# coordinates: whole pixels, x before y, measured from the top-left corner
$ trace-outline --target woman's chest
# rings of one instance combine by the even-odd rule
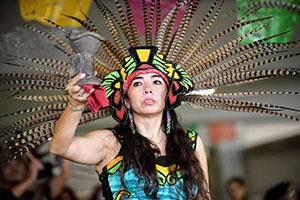
[[[99,176],[99,178],[106,190],[107,196],[113,196],[113,199],[126,199],[130,197],[130,199],[150,199],[145,193],[145,187],[146,181],[143,176],[137,176],[132,166],[128,167],[124,174],[121,173],[125,166],[125,163],[122,156],[118,156],[110,163],[104,168],[103,172]],[[157,159],[157,163],[155,166],[156,173],[158,178],[158,191],[157,196],[162,199],[185,199],[185,195],[182,190],[183,186],[183,179],[180,171],[180,167],[176,165],[167,166],[165,162],[166,162],[166,157],[162,156]]]

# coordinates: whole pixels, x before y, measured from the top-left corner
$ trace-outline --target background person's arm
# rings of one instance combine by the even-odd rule
[[[43,169],[44,167],[43,165],[39,160],[35,158],[31,158],[31,162],[29,166],[29,174],[25,180],[14,186],[11,189],[12,194],[17,198],[20,198],[24,193],[37,179],[39,171]]]

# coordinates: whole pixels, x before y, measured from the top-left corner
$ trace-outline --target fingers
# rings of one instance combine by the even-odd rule
[[[95,89],[94,88],[92,89],[91,90],[89,93],[85,92],[85,90],[81,88],[81,89],[78,93],[78,97],[79,95],[78,99],[81,100],[85,100],[85,102],[88,97],[89,96],[93,93]]]
[[[75,77],[71,79],[70,84],[75,85],[79,80],[83,79],[86,75],[85,73],[82,73],[75,76]]]
[[[39,169],[44,169],[44,166],[42,162],[38,159],[37,159],[29,150],[26,154],[28,158],[29,158],[31,162],[31,166],[33,166]]]
[[[73,85],[67,85],[67,89],[68,89],[70,95],[73,96],[71,95],[76,94],[83,93],[81,90],[83,89],[79,86],[74,85],[76,86]]]
[[[82,88],[80,86],[78,91],[76,86],[76,93],[75,91],[76,95],[80,96],[78,97],[83,97],[83,94],[84,96],[86,92],[84,92],[86,91]]]
[[[39,170],[43,170],[44,169],[44,165],[43,164],[40,160],[36,159],[32,160],[32,162],[33,166],[34,164],[35,169]]]
[[[75,77],[70,80],[69,81],[69,82],[67,86],[67,90],[68,90],[72,89],[74,92],[78,92],[80,90],[80,86],[76,86],[76,83],[80,80],[84,78],[86,76],[85,73],[81,73],[83,74],[79,74],[75,76]]]
[[[37,179],[39,171],[44,169],[44,164],[43,166],[42,162],[35,158],[31,160],[30,167],[30,176],[29,178],[33,181]]]
[[[66,89],[68,90],[70,96],[75,99],[79,101],[86,101],[86,99],[85,90],[76,84],[79,80],[83,79],[86,75],[87,74],[82,73],[77,75],[69,81],[69,82]]]
[[[78,75],[77,75],[69,81],[69,82],[66,89],[68,90],[70,96],[74,99],[81,102],[85,102],[86,103],[88,96],[89,96],[93,93],[95,89],[94,88],[88,93],[82,88],[80,86],[76,85],[77,82],[85,77],[85,74],[80,74]]]
[[[95,88],[92,88],[90,92],[88,93],[87,97],[91,95],[95,90]]]

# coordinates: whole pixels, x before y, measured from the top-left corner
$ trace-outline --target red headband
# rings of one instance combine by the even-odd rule
[[[138,66],[138,70],[130,74],[126,80],[123,85],[123,94],[125,94],[130,86],[132,81],[137,75],[142,74],[155,73],[159,75],[163,78],[165,82],[169,89],[170,85],[170,84],[167,78],[162,72],[157,69],[154,69],[151,65],[147,64],[144,64],[139,67]]]

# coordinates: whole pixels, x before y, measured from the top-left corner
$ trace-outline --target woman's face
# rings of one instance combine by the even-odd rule
[[[155,73],[149,73],[143,74],[138,75],[133,79],[129,88],[127,92],[128,96],[128,99],[125,98],[126,106],[131,108],[134,113],[141,115],[146,115],[150,116],[162,113],[165,107],[165,98],[167,91],[167,87],[162,77]]]

